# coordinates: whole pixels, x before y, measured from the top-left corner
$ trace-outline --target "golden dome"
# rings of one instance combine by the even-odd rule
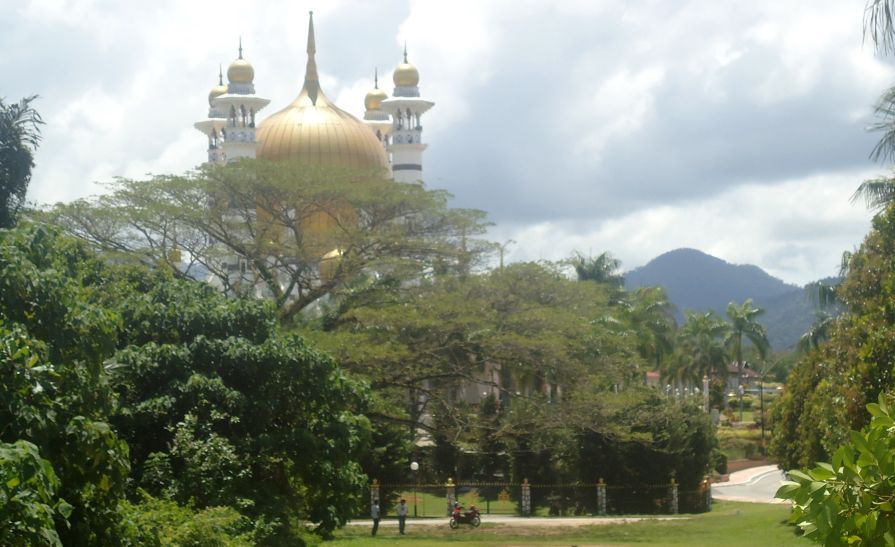
[[[291,159],[318,165],[332,165],[364,169],[376,169],[387,172],[389,166],[385,148],[366,124],[331,103],[320,88],[314,56],[315,50],[313,28],[313,19],[309,24],[308,59],[304,85],[298,97],[287,107],[272,115],[258,125],[256,135],[260,142],[256,157],[272,160]]]
[[[237,59],[232,62],[228,69],[228,81],[231,83],[252,84],[254,77],[254,70],[251,64],[243,58],[241,41],[240,37],[239,54]]]
[[[378,72],[374,77],[374,88],[367,93],[364,102],[367,111],[380,109],[382,101],[387,99],[388,95],[382,90],[378,88]]]
[[[213,107],[213,100],[218,97],[222,95],[227,93],[228,87],[222,83],[222,74],[219,68],[219,83],[214,87],[210,90],[208,97],[209,105]]]
[[[396,87],[414,87],[418,85],[419,81],[419,73],[416,67],[408,62],[406,46],[405,44],[404,55],[404,62],[396,68],[393,74],[393,81]]]

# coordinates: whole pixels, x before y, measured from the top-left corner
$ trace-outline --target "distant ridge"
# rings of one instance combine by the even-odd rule
[[[662,286],[677,309],[675,314],[679,325],[683,320],[683,310],[705,311],[713,310],[723,317],[729,302],[741,303],[748,298],[752,298],[755,306],[765,309],[765,314],[759,319],[766,327],[772,347],[776,350],[792,349],[796,345],[800,336],[808,329],[814,318],[814,310],[805,296],[803,288],[796,285],[788,284],[753,265],[735,265],[695,249],[681,248],[662,254],[645,265],[625,273],[625,285],[628,290],[644,286]]]

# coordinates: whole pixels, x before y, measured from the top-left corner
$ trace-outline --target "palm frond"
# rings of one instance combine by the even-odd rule
[[[895,201],[895,180],[881,177],[864,181],[857,189],[854,193],[851,198],[852,203],[863,199],[868,209],[878,212],[886,208]]]
[[[895,26],[893,26],[893,13],[895,13],[895,2],[892,0],[868,0],[865,10],[864,19],[863,31],[865,39],[869,36],[873,42],[878,51],[885,53],[890,53],[895,52]]]

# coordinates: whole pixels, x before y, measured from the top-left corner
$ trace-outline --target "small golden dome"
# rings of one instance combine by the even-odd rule
[[[214,87],[210,90],[208,97],[209,105],[213,107],[213,100],[218,97],[222,95],[227,93],[228,87],[222,83],[222,74],[219,68],[219,83]]]
[[[374,77],[374,88],[367,93],[364,102],[366,110],[379,110],[382,102],[388,98],[387,94],[382,90],[378,88],[378,73],[376,73]]]
[[[367,94],[364,102],[366,110],[376,110],[380,109],[381,103],[389,97],[384,91],[377,88],[370,91]]]
[[[254,70],[251,64],[243,58],[241,41],[240,37],[239,54],[237,59],[232,62],[228,69],[228,79],[230,83],[251,84],[254,78]]]
[[[393,74],[393,81],[396,87],[416,87],[419,82],[419,73],[416,67],[408,62],[407,57],[407,49],[405,43],[404,52],[404,58],[403,63],[396,68]]]
[[[419,73],[416,67],[409,63],[406,62],[399,65],[395,70],[393,74],[393,80],[395,85],[399,87],[414,87],[418,85],[419,81]]]

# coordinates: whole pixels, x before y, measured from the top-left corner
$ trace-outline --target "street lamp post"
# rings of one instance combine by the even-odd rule
[[[414,475],[415,482],[414,491],[414,518],[417,518],[417,493],[419,482],[418,478],[418,474],[419,464],[415,461],[410,462],[410,468]]]
[[[743,385],[739,385],[738,388],[739,397],[740,401],[740,421],[742,424],[743,418],[743,409],[744,405],[743,401],[744,389]]]
[[[765,451],[764,434],[765,432],[763,394],[763,376],[764,370],[761,370],[759,379],[760,393],[760,409],[761,431],[761,445],[762,455],[764,455]]]

